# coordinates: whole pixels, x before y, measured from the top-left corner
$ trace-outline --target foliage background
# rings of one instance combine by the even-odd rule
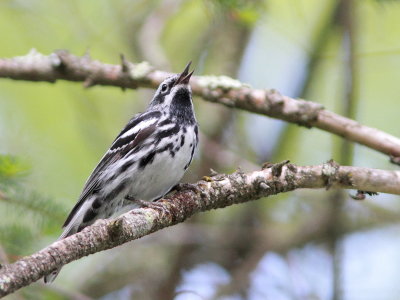
[[[366,125],[400,136],[398,117],[400,62],[400,2],[392,0],[274,0],[104,1],[2,0],[0,4],[0,57],[24,56],[32,47],[45,54],[57,49],[67,49],[76,55],[89,52],[93,58],[110,63],[119,63],[119,54],[124,53],[133,63],[145,60],[160,69],[179,72],[189,60],[193,60],[197,74],[225,74],[239,79],[257,88],[275,88],[292,97],[300,97],[321,103],[328,109],[356,119]],[[66,266],[53,286],[37,283],[14,294],[8,299],[289,299],[398,299],[400,288],[398,284],[400,251],[399,200],[397,196],[383,195],[361,202],[352,201],[347,192],[327,191],[298,191],[199,215],[187,222],[118,248],[91,256]],[[7,263],[34,252],[54,241],[60,232],[60,226],[79,195],[84,182],[115,136],[134,113],[144,110],[154,91],[143,89],[125,92],[113,87],[83,88],[80,84],[68,82],[46,83],[20,82],[0,79],[0,235],[0,260]],[[194,181],[209,173],[210,168],[223,172],[233,172],[239,165],[246,171],[255,170],[262,162],[288,159],[297,164],[319,164],[331,158],[343,163],[375,168],[394,169],[385,156],[359,146],[354,148],[335,136],[314,129],[310,130],[241,111],[235,111],[195,98],[196,113],[201,127],[201,148],[184,181]]]

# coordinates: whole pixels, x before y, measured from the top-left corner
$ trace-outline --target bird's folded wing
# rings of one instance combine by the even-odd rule
[[[103,157],[90,176],[87,181],[80,196],[78,201],[71,211],[63,225],[64,228],[71,221],[75,214],[79,209],[86,198],[100,187],[100,180],[102,172],[115,162],[122,158],[133,149],[140,146],[151,134],[155,132],[160,114],[157,110],[156,112],[149,112],[137,115],[131,120],[114,141],[110,148]]]

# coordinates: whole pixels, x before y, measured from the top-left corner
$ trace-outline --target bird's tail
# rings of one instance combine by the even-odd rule
[[[57,240],[58,241],[63,239],[67,237],[76,233],[77,233],[78,229],[78,226],[74,225],[74,224],[76,220],[70,220],[73,222],[71,222],[65,227],[63,232]],[[54,270],[48,275],[44,276],[44,282],[47,283],[52,283],[56,278],[61,270],[61,267]]]
[[[89,225],[93,224],[98,217],[97,212],[92,210],[92,203],[93,199],[87,199],[83,202],[77,205],[72,211],[65,224],[64,231],[57,240],[61,240],[76,233],[81,230],[85,227]],[[120,214],[124,212],[128,211],[134,208],[140,207],[140,205],[131,201],[127,201],[121,209],[116,213]],[[54,281],[61,269],[62,268],[57,268],[43,278],[45,283],[50,283]],[[84,217],[88,211],[94,213],[94,217],[89,221],[85,221]]]
[[[53,282],[58,275],[61,270],[61,268],[58,268],[48,275],[44,276],[44,282],[47,284],[49,284]]]

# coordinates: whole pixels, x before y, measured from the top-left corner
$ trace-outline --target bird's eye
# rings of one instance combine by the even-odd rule
[[[161,91],[164,92],[166,92],[168,88],[167,84],[163,84],[161,87]]]

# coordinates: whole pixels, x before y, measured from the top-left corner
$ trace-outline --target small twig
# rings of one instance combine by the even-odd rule
[[[350,197],[355,200],[364,200],[366,199],[366,195],[373,196],[378,195],[378,193],[376,192],[367,191],[357,190],[357,193],[355,195],[351,195],[350,193]]]

